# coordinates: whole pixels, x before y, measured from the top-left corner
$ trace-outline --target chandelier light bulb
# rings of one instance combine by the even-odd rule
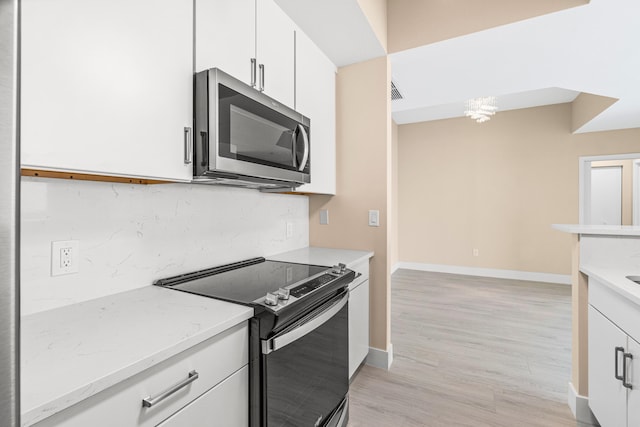
[[[464,114],[479,123],[482,123],[487,121],[497,112],[496,97],[492,96],[487,97],[472,98],[466,101]]]

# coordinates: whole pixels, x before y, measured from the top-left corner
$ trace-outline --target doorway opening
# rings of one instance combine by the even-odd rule
[[[579,224],[620,225],[640,225],[640,153],[594,156],[584,156],[579,158]]]

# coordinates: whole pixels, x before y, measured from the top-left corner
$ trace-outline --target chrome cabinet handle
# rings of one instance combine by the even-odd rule
[[[305,149],[302,161],[300,163],[298,169],[299,171],[303,171],[306,165],[309,158],[309,142],[308,135],[305,129],[302,125],[299,124],[298,127],[299,130],[302,135],[304,143]]]
[[[630,353],[624,353],[623,358],[623,376],[622,380],[623,386],[629,389],[633,388],[632,384],[627,382],[626,377],[627,379],[627,367],[628,367],[627,363],[627,359],[629,359],[629,361],[633,360],[633,355]]]
[[[193,150],[192,127],[184,127],[184,164],[188,164],[192,163],[193,157]]]
[[[622,347],[615,347],[615,351],[614,356],[615,354],[615,359],[614,370],[615,370],[614,374],[615,378],[619,380],[624,381],[624,372],[623,370],[623,375],[619,375],[618,373],[619,369],[619,362],[618,364],[619,357],[619,353],[624,353],[624,348]]]
[[[251,58],[251,87],[254,87],[255,89],[256,83],[256,58]]]
[[[150,396],[142,400],[142,407],[151,407],[159,403],[171,395],[190,384],[199,378],[199,374],[194,370],[189,373],[187,378],[172,386],[165,391],[161,393],[154,397]]]
[[[323,325],[334,316],[347,304],[349,295],[346,292],[345,295],[335,302],[321,313],[291,331],[279,336],[274,337],[270,339],[261,341],[262,353],[267,354],[278,350],[299,339]]]
[[[265,88],[265,71],[264,64],[259,64],[260,78],[259,92],[263,92]]]

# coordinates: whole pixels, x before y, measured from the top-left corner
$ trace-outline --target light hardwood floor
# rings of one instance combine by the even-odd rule
[[[391,339],[394,351],[394,361],[390,371],[363,366],[350,386],[350,427],[471,426],[475,427],[554,426],[578,426],[567,404],[567,389],[571,373],[571,286],[405,270],[399,270],[393,275],[391,294]]]

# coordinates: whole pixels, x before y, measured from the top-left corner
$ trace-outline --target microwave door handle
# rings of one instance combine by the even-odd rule
[[[303,126],[299,124],[297,128],[300,132],[302,135],[304,143],[305,150],[304,153],[303,158],[298,168],[299,171],[303,171],[308,161],[309,157],[309,142],[308,135],[306,131]]]
[[[292,146],[292,166],[297,169],[298,165],[297,164],[297,127],[291,132]]]
[[[209,158],[209,153],[208,132],[204,131],[200,132],[202,144],[202,153],[203,153],[201,161],[201,166],[208,166]]]

